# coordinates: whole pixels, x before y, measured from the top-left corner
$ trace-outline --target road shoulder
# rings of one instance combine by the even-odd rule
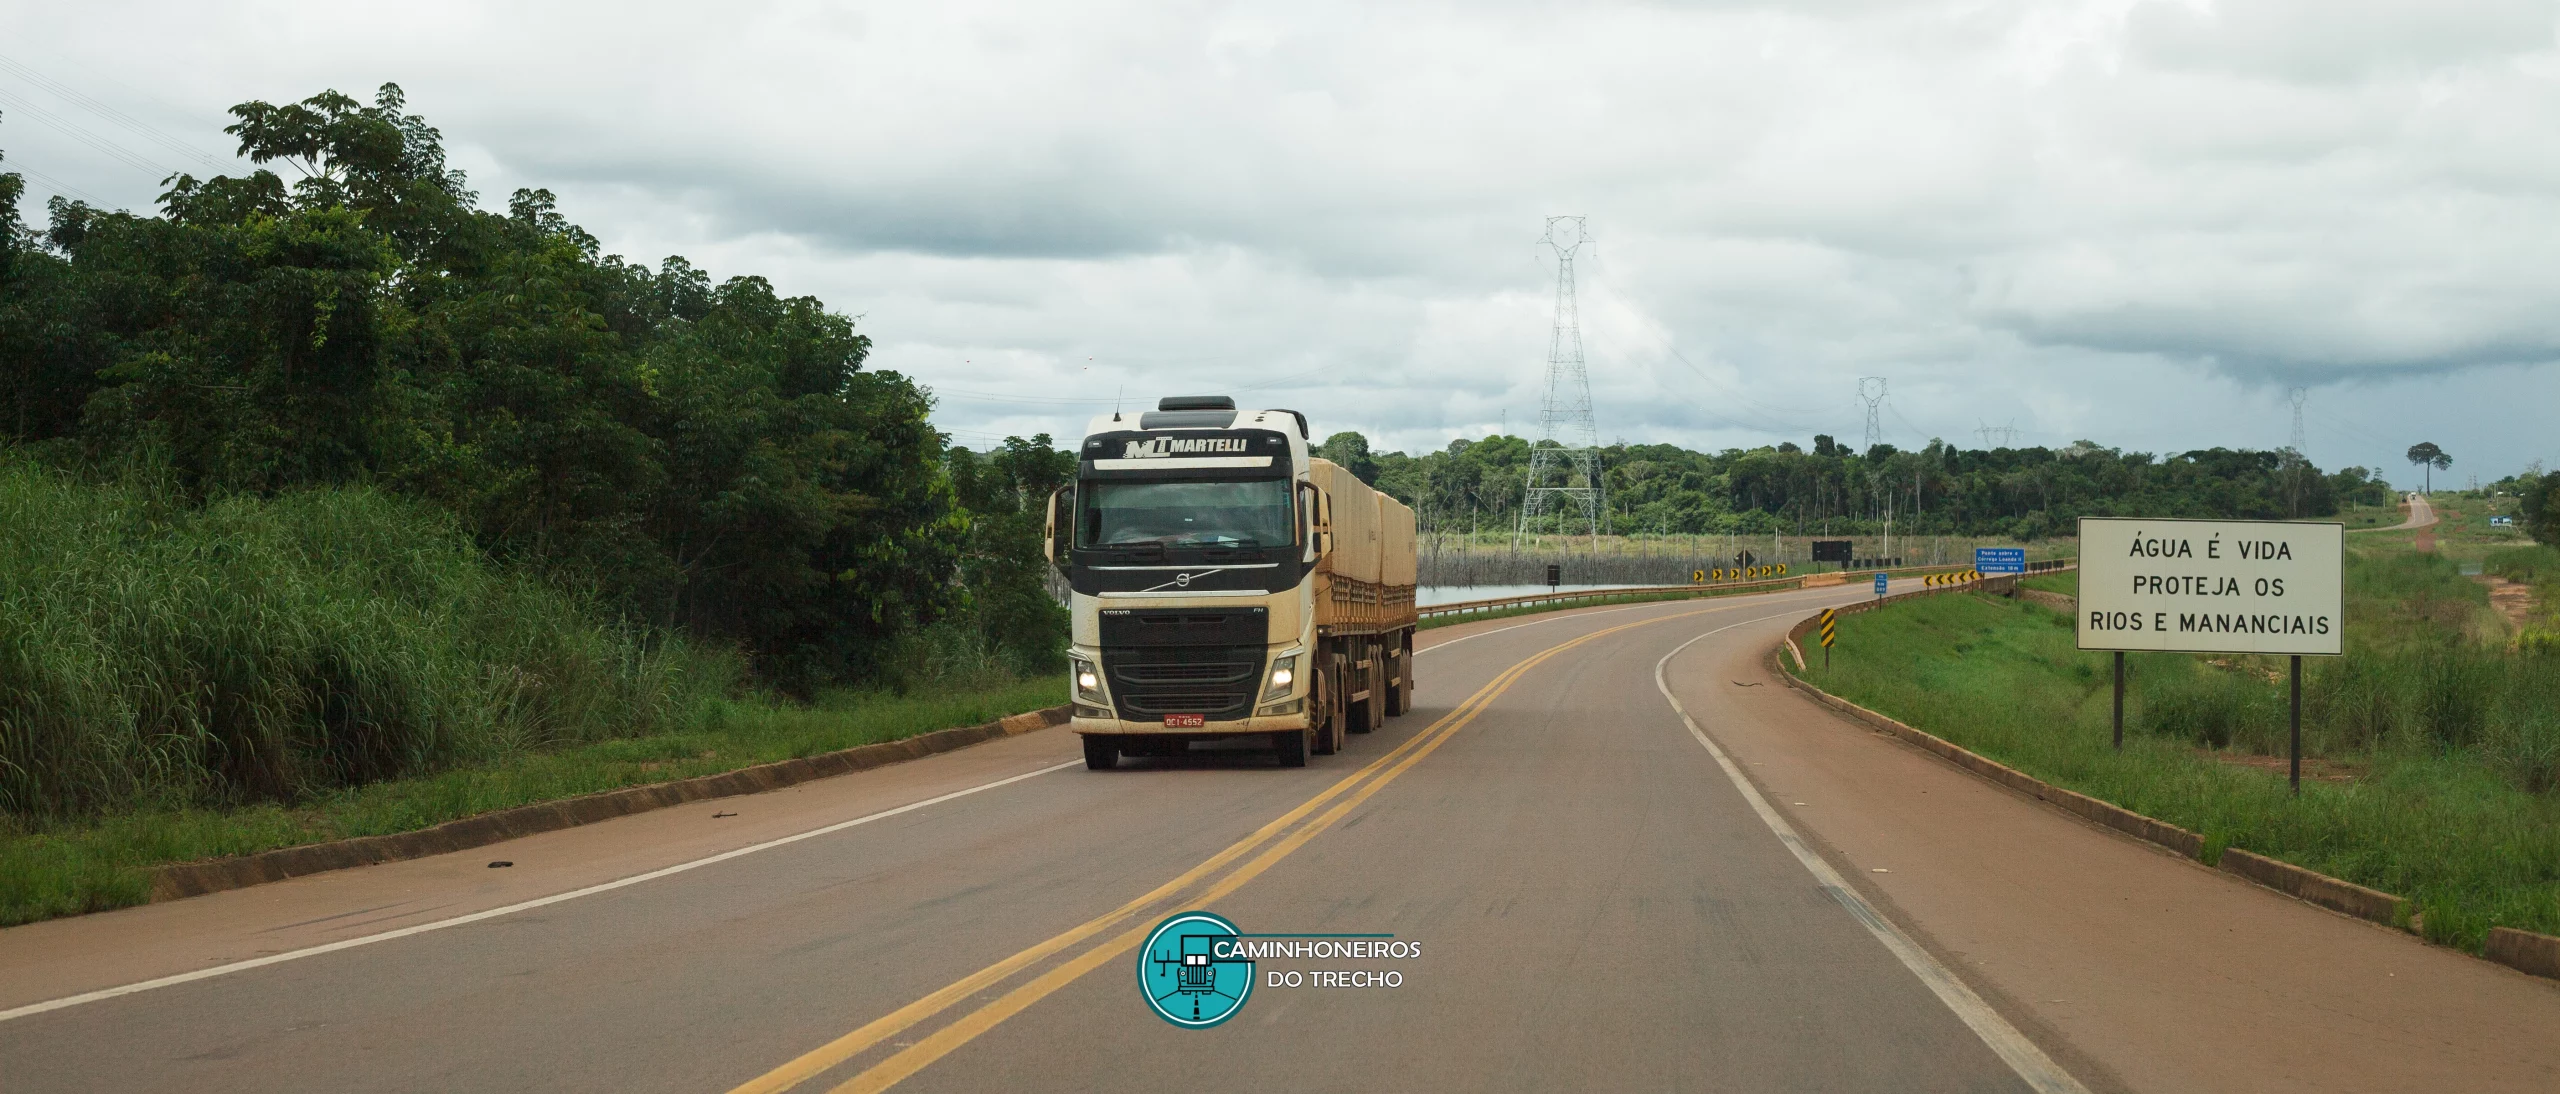
[[[2042,1042],[2100,1068],[2083,1079],[2148,1090],[2415,1089],[2458,1074],[2472,1090],[2560,1089],[2560,1050],[2546,1034],[2560,1025],[2560,988],[2273,894],[1990,784],[1778,685],[1761,659],[1777,628],[1752,640],[1701,647],[1672,664],[1673,688],[1790,819],[1929,947]]]
[[[1075,736],[1063,728],[1048,728],[901,763],[748,796],[700,801],[423,858],[329,872],[198,897],[0,929],[0,1010],[446,920],[642,874],[1041,769],[1081,756]]]

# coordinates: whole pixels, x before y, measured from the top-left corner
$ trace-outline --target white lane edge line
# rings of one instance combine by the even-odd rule
[[[611,881],[447,919],[128,984],[0,1010],[0,1022],[114,998],[478,922],[630,886],[859,826],[1083,764],[1079,759],[958,790],[883,811]]]
[[[1737,623],[1700,634],[1670,651],[1657,663],[1654,674],[1658,690],[1763,821],[1823,888],[1946,1004],[1983,1042],[2032,1088],[2046,1094],[2088,1094],[2087,1090],[1957,977],[1878,912],[1820,857],[1747,779],[1728,755],[1704,732],[1668,688],[1664,670],[1671,659],[1702,639],[1743,624]]]

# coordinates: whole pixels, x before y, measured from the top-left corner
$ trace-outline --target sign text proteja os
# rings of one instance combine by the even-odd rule
[[[2332,523],[2081,518],[2077,636],[2080,649],[2203,652],[2281,655],[2338,655],[2341,651],[2343,525]]]

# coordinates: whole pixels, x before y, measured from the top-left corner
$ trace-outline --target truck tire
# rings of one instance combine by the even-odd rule
[[[1089,734],[1082,737],[1086,765],[1089,770],[1110,770],[1117,766],[1119,754],[1118,740],[1113,737]]]
[[[1273,734],[1273,746],[1279,765],[1285,768],[1302,768],[1307,765],[1308,738],[1313,732],[1309,730],[1291,730]]]
[[[1343,743],[1343,731],[1340,719],[1327,716],[1330,712],[1316,700],[1330,694],[1332,690],[1319,674],[1314,684],[1316,691],[1311,695],[1308,710],[1313,739],[1312,750],[1316,755],[1331,755],[1339,752]]]
[[[1410,632],[1403,632],[1392,640],[1394,647],[1394,682],[1388,691],[1387,714],[1391,716],[1401,716],[1412,709],[1414,658],[1410,643]]]
[[[1348,676],[1347,661],[1338,654],[1330,654],[1324,661],[1326,667],[1321,674],[1324,681],[1323,716],[1332,733],[1340,738],[1351,728],[1347,698],[1351,682]]]
[[[1368,667],[1362,674],[1369,698],[1360,704],[1353,721],[1354,731],[1364,733],[1373,732],[1385,725],[1389,699],[1387,685],[1389,677],[1384,644],[1373,638],[1366,643]]]

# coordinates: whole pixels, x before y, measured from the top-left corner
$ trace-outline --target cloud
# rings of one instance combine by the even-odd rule
[[[945,389],[942,420],[971,434],[1076,430],[1095,406],[1223,384],[1413,448],[1500,427],[1533,429],[1541,399],[1553,270],[1535,243],[1548,214],[1587,214],[1597,242],[1581,267],[1585,339],[1602,435],[1715,446],[1862,432],[1856,378],[1893,378],[1892,432],[1951,435],[2014,418],[2035,437],[2149,447],[2283,442],[2280,387],[2301,383],[2378,435],[2431,378],[2470,391],[2486,376],[2544,391],[2560,357],[2560,299],[2543,270],[2560,239],[2560,4],[2511,0],[1882,0],[1832,3],[1333,5],[443,5],[383,10],[300,4],[24,6],[0,16],[12,54],[114,101],[220,105],[401,81],[486,193],[546,185],[614,250],[642,258],[683,252],[717,273],[759,272],[865,318],[879,361]],[[0,134],[11,160],[141,205],[151,185],[12,114]],[[2548,430],[2483,421],[2480,450],[2515,463],[2541,455]],[[2340,453],[2382,446],[2342,431]]]

